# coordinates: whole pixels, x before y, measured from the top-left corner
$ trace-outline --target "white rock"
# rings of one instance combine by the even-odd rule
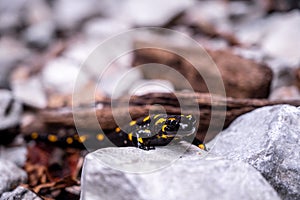
[[[10,147],[6,147],[0,146],[0,159],[1,159],[5,160],[10,161],[16,164],[17,166],[22,167],[24,166],[27,158],[27,148],[24,146]]]
[[[219,0],[215,0],[213,1],[199,1],[192,7],[186,10],[186,14],[185,18],[188,22],[189,23],[200,23],[198,22],[204,23],[211,24],[218,28],[218,30],[227,31],[229,31],[231,28],[228,17],[229,17],[229,12],[228,8],[225,3]]]
[[[70,0],[58,0],[54,2],[53,15],[57,24],[59,28],[64,29],[71,29],[76,27],[83,20],[95,14],[100,14],[98,7],[99,1],[95,0],[74,1]]]
[[[34,24],[27,28],[24,32],[23,36],[26,42],[33,45],[40,47],[45,47],[51,43],[54,36],[55,26],[54,22],[49,20],[50,21],[45,21],[40,23]]]
[[[45,87],[51,90],[56,91],[63,93],[71,94],[73,92],[73,88],[75,83],[77,79],[78,74],[80,71],[80,64],[75,61],[69,60],[71,59],[62,58],[58,58],[53,60],[49,61],[42,71],[42,75],[43,83]]]
[[[20,123],[21,119],[21,115],[23,110],[22,106],[20,102],[15,100],[11,92],[10,91],[1,89],[0,92],[0,130],[4,130],[15,127],[16,126]]]
[[[195,147],[189,148],[187,152],[179,158],[172,160],[172,156],[180,154],[182,146],[173,148],[167,148],[163,147],[150,151],[146,151],[136,148],[109,148],[101,149],[88,155],[85,160],[82,176],[82,188],[81,199],[100,199],[147,200],[166,199],[164,200],[186,199],[252,199],[280,199],[274,190],[260,174],[250,166],[242,162],[235,162],[210,155],[203,159],[205,152]],[[115,163],[122,168],[141,171],[153,168],[158,170],[146,173],[130,173],[114,168],[106,163]],[[161,163],[165,163],[165,166],[161,168]]]
[[[122,4],[118,14],[114,16],[121,20],[125,20],[131,22],[136,25],[141,26],[159,26],[163,25],[169,21],[170,19],[194,4],[195,0],[187,0],[183,1],[179,0],[174,0],[170,1],[166,0],[155,0],[149,1],[131,0],[127,0]]]
[[[298,38],[300,34],[300,11],[297,10],[287,13],[274,14],[266,18],[260,18],[240,24],[235,27],[236,34],[239,40],[244,43],[254,45],[260,46],[263,51],[270,57],[282,60],[292,66],[296,65],[300,63],[300,41]]]
[[[270,100],[300,100],[300,94],[299,89],[295,86],[285,86],[276,89],[272,91],[269,97]]]
[[[11,192],[7,192],[3,194],[0,198],[0,200],[13,200],[17,199],[30,200],[42,200],[42,198],[41,198],[35,194],[35,193],[28,189],[21,186],[20,186]]]
[[[163,93],[171,93],[175,91],[174,87],[170,81],[165,80],[161,80],[157,79],[159,80],[142,80],[135,82],[132,88],[130,89],[129,94],[132,95],[143,95],[149,93],[156,93],[154,92]]]
[[[109,37],[111,37],[124,31],[128,30],[131,26],[129,23],[123,22],[118,20],[107,18],[98,18],[90,20],[85,24],[85,25],[83,30],[87,37],[91,37],[107,39]]]
[[[21,43],[10,37],[4,37],[0,38],[0,86],[5,87],[7,87],[8,83],[8,79],[11,71],[16,63],[21,60],[30,55],[30,51]]]
[[[25,183],[27,180],[27,175],[25,171],[19,168],[13,163],[9,161],[1,159],[0,162],[0,194],[1,194],[6,191],[13,189],[13,187],[14,187],[21,183]]]
[[[300,63],[300,42],[299,38],[300,32],[300,11],[294,10],[296,11],[286,14],[272,16],[276,19],[273,23],[262,41],[262,48],[265,52],[271,56],[280,58],[288,62],[292,65],[296,65]]]
[[[27,105],[41,109],[46,107],[47,105],[47,100],[45,92],[40,79],[39,77],[31,77],[31,78],[24,80],[12,80],[11,85],[15,98]]]
[[[257,169],[270,183],[277,191],[283,199],[300,199],[300,144],[300,109],[293,106],[285,105],[278,105],[276,106],[272,106],[260,108],[239,117],[225,130],[216,138],[215,145],[212,147],[211,152],[228,158],[234,160],[241,160],[247,162]]]
[[[15,28],[19,25],[20,25],[20,18],[21,18],[20,14],[25,5],[28,0],[1,0],[0,3],[0,31],[8,31]]]

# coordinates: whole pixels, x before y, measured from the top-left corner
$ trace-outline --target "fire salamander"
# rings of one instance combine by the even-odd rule
[[[87,147],[95,143],[99,144],[104,143],[103,147],[107,147],[108,140],[118,146],[134,146],[146,150],[154,149],[157,146],[164,146],[168,144],[172,141],[177,141],[194,138],[196,120],[194,116],[190,115],[177,115],[158,114],[154,115],[151,115],[131,121],[124,129],[118,127],[113,131],[107,134],[101,133],[91,133],[79,136],[74,128],[69,130],[61,130],[56,134],[47,134],[42,135],[36,132],[31,133],[30,135],[25,138],[28,140],[33,140],[42,141],[65,147],[69,147],[84,148],[83,142]],[[205,146],[202,141],[195,138],[192,143],[202,149],[206,150]],[[96,145],[96,148],[101,148],[101,145]]]

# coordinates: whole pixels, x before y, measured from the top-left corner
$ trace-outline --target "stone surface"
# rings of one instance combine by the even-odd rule
[[[55,26],[54,20],[53,20],[51,7],[49,5],[46,1],[47,0],[28,0],[24,10],[24,19],[23,19],[28,25],[24,31],[23,31],[22,35],[24,39],[27,43],[36,47],[40,47],[41,48],[45,47],[51,43],[54,36]]]
[[[260,171],[273,187],[276,189],[283,199],[300,199],[300,144],[300,109],[292,106],[284,105],[277,105],[279,106],[266,107],[255,110],[238,118],[225,130],[216,138],[216,143],[212,148],[211,152],[216,154],[221,155],[233,160],[241,160],[247,162]]]
[[[129,29],[130,29],[131,25],[129,23],[118,21],[120,20],[101,18],[98,18],[90,20],[84,25],[83,31],[86,35],[87,37],[102,38],[107,39],[108,37],[112,37],[113,35],[121,33]]]
[[[1,0],[0,5],[0,31],[8,32],[15,28],[21,24],[20,18],[21,16],[16,13],[20,13],[26,3],[26,0]]]
[[[129,94],[132,95],[144,95],[148,93],[169,93],[174,92],[174,87],[171,82],[164,80],[142,80],[134,83],[134,86],[129,90]]]
[[[14,67],[15,64],[26,57],[30,55],[30,54],[29,50],[25,47],[24,48],[23,44],[10,37],[4,37],[0,38],[0,87],[8,87],[8,79],[11,72]]]
[[[27,158],[27,148],[24,146],[10,147],[6,147],[0,146],[0,159],[1,159],[5,160],[10,161],[16,164],[17,166],[22,167],[24,166]]]
[[[11,192],[6,192],[0,196],[0,200],[32,200],[41,200],[43,199],[39,197],[34,193],[26,188],[20,186]]]
[[[125,20],[133,23],[138,26],[162,26],[178,14],[194,4],[195,0],[184,0],[186,1],[176,0],[171,1],[165,0],[152,0],[151,2],[136,0],[128,0],[123,3],[123,7],[121,7],[120,12],[115,16],[121,20]]]
[[[21,120],[21,115],[23,110],[22,107],[21,103],[19,101],[15,100],[11,92],[7,90],[0,90],[0,144],[7,144],[12,142],[15,137],[19,132],[18,131],[18,127]]]
[[[235,29],[236,31],[236,35],[240,41],[246,44],[257,45],[270,57],[281,59],[285,62],[292,66],[299,64],[300,60],[299,52],[300,42],[298,39],[300,32],[300,10],[295,10],[288,13],[281,13],[273,14],[265,18],[260,18],[236,25]]]
[[[275,19],[269,30],[268,29],[267,34],[262,42],[262,48],[265,52],[271,56],[281,58],[288,62],[292,65],[296,65],[300,63],[300,49],[299,51],[300,44],[300,40],[298,39],[300,34],[300,11],[296,10],[295,11],[284,15],[277,15],[273,16]]]
[[[212,1],[198,1],[196,4],[185,11],[185,17],[184,17],[187,23],[196,23],[194,24],[201,23],[210,24],[218,28],[218,30],[226,31],[230,30],[231,26],[228,19],[229,15],[229,6],[228,6],[223,2],[219,0],[216,0]]]
[[[47,46],[48,45],[52,42],[54,36],[55,26],[53,22],[49,20],[50,21],[47,21],[35,24],[27,28],[24,32],[23,37],[26,42],[31,45],[42,48]]]
[[[99,6],[100,6],[97,0],[75,1],[75,2],[71,0],[59,0],[54,2],[53,9],[53,15],[56,23],[59,28],[64,30],[65,29],[71,29],[75,28],[86,19],[96,14],[99,14]]]
[[[78,74],[80,70],[80,63],[77,62],[70,59],[62,58],[57,58],[48,62],[44,68],[43,67],[42,76],[42,81],[45,87],[50,90],[58,92],[63,93],[71,94],[73,92],[73,88]]]
[[[40,77],[34,76],[36,77],[30,77],[26,79],[15,79],[11,81],[11,85],[15,98],[27,105],[37,108],[41,109],[46,107],[47,105],[47,101],[46,94],[43,87],[41,82]]]
[[[179,14],[186,9],[194,4],[195,0],[188,0],[184,1],[176,0],[171,1],[165,0],[154,0],[150,2],[145,1],[133,0],[124,0],[121,2],[117,0],[102,0],[100,3],[98,0],[97,4],[99,8],[101,14],[108,18],[115,19],[121,22],[129,23],[138,26],[161,26],[165,24],[174,17]]]
[[[19,168],[13,163],[9,161],[1,159],[0,160],[0,194],[2,194],[2,193],[12,189],[17,186],[21,183],[25,183],[27,179],[27,175],[26,172]]]
[[[3,130],[17,126],[21,120],[22,106],[19,102],[15,100],[11,92],[7,90],[0,90],[0,130]]]
[[[273,73],[272,87],[271,85],[272,90],[282,87],[287,86],[293,85],[295,81],[295,71],[294,67],[290,65],[286,62],[280,59],[272,59],[267,61],[267,65],[272,69]]]
[[[163,199],[167,200],[184,199],[270,199],[280,199],[274,190],[260,174],[250,166],[242,162],[235,162],[210,155],[204,158],[203,157],[206,153],[194,146],[189,148],[186,153],[176,160],[173,156],[180,155],[182,146],[174,148],[156,148],[156,150],[148,151],[141,150],[137,148],[108,148],[102,149],[88,155],[85,160],[82,177],[82,188],[81,199],[129,199],[150,200]],[[160,169],[149,173],[131,173],[117,170],[122,169],[132,171],[144,171],[145,167],[151,169]],[[115,164],[112,168],[106,163]]]
[[[300,100],[300,94],[299,89],[295,86],[285,86],[276,89],[272,91],[269,97],[270,100]]]

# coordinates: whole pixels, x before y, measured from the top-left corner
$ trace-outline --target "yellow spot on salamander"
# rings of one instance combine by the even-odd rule
[[[57,136],[51,134],[49,135],[48,136],[48,140],[51,142],[56,142],[58,140],[57,137]]]
[[[132,121],[128,124],[131,126],[135,125],[136,123],[136,121]]]
[[[83,136],[80,136],[78,141],[82,143],[86,141],[87,137],[86,135],[81,135]]]
[[[204,144],[199,144],[198,147],[203,150],[205,150],[206,149]]]
[[[37,139],[38,137],[38,133],[37,132],[33,132],[31,135],[32,140],[33,139]]]
[[[164,134],[160,137],[166,139],[168,138],[168,136]]]
[[[162,131],[165,132],[165,127],[166,129],[167,125],[163,125],[162,127]]]
[[[171,121],[176,120],[176,118],[169,118],[167,119]]]
[[[66,139],[66,141],[68,144],[72,144],[73,142],[73,138],[69,137]]]
[[[100,132],[97,136],[97,139],[100,141],[104,140],[104,135],[101,133]]]
[[[144,118],[143,121],[144,122],[148,121],[150,118],[150,116],[148,116]]]
[[[117,133],[121,131],[121,130],[118,126],[115,130]]]
[[[158,114],[154,116],[153,119],[155,119],[161,115],[159,114]]]
[[[131,142],[132,140],[132,133],[129,133],[128,136],[128,138]]]
[[[155,125],[157,125],[166,121],[166,119],[165,118],[162,118],[158,119],[155,123]]]
[[[140,137],[139,136],[138,141],[139,143],[143,143],[143,139]]]

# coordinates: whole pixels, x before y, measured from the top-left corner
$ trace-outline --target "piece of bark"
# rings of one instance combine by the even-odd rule
[[[267,98],[269,94],[272,77],[272,71],[266,66],[233,54],[230,50],[215,50],[217,51],[207,50],[207,52],[212,60],[212,62],[204,51],[199,54],[199,51],[193,49],[188,46],[179,46],[162,42],[162,44],[157,44],[157,46],[161,46],[161,49],[155,48],[146,48],[144,47],[154,46],[146,42],[137,40],[135,46],[138,50],[135,51],[135,58],[133,64],[134,66],[138,66],[149,63],[159,63],[171,67],[176,70],[186,78],[196,92],[208,92],[221,95],[225,94],[218,85],[222,80],[224,82],[225,90],[227,96],[235,98]],[[145,78],[154,79],[166,79],[172,82],[176,89],[182,89],[182,82],[169,73],[170,70],[161,71],[155,70],[151,67],[144,67],[143,71]],[[189,59],[195,60],[200,68],[201,74],[192,66]],[[184,58],[170,52],[171,51],[178,53],[178,52],[182,55],[189,55],[189,58]],[[221,77],[217,74],[214,64],[215,63],[219,70]],[[214,91],[208,91],[207,85],[214,89]],[[208,78],[204,81],[203,77]],[[162,49],[168,49],[169,51],[166,51]]]
[[[279,104],[288,104],[298,106],[300,105],[300,101],[274,101],[255,99],[240,99],[226,98],[218,96],[212,96],[209,94],[198,93],[194,94],[182,93],[176,93],[176,95],[171,93],[154,93],[141,96],[131,96],[129,106],[127,106],[127,98],[123,98],[113,101],[118,105],[114,111],[118,114],[119,119],[121,119],[120,123],[125,124],[129,122],[126,116],[129,112],[133,120],[139,117],[146,116],[150,110],[153,112],[159,112],[160,108],[154,105],[157,104],[163,105],[166,112],[170,114],[192,114],[196,116],[200,116],[199,128],[197,132],[197,138],[200,139],[210,140],[221,130],[226,127],[235,119],[239,116],[260,107]],[[96,108],[88,107],[79,107],[72,111],[72,108],[68,108],[44,110],[40,114],[45,123],[52,124],[60,124],[66,126],[75,126],[74,121],[73,114],[76,113],[76,125],[79,127],[94,129],[98,129],[98,123],[95,123],[95,115],[103,130],[112,130],[117,126],[110,105],[110,100],[107,99],[96,103]],[[184,110],[181,111],[177,98],[184,102]],[[209,132],[207,132],[210,121],[212,126]],[[194,104],[199,106],[199,110],[195,109]],[[215,111],[212,115],[212,107]],[[102,104],[101,108],[97,108],[101,104]],[[211,123],[211,117],[213,120]]]

